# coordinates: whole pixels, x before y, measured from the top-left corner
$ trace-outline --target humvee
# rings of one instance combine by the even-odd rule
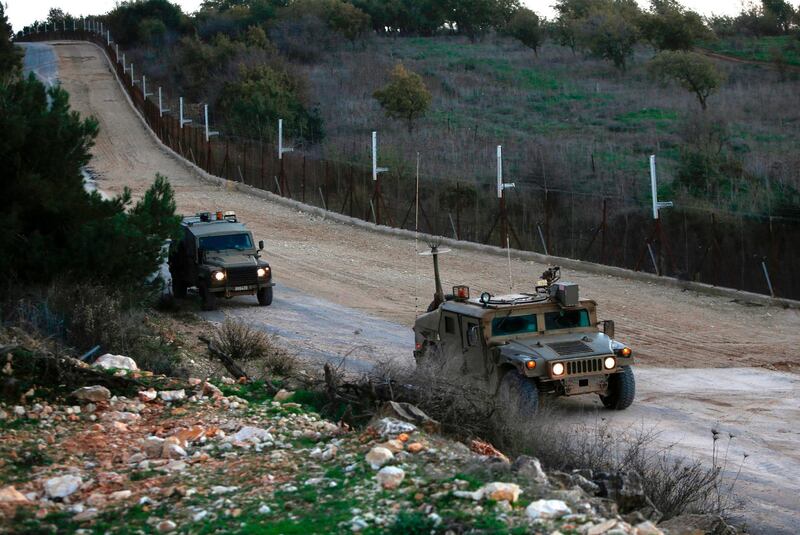
[[[169,263],[173,293],[177,298],[186,297],[188,287],[198,287],[203,310],[212,310],[216,308],[217,299],[221,297],[229,298],[239,295],[256,295],[259,305],[268,306],[273,302],[273,291],[272,272],[268,263],[259,257],[264,247],[263,241],[259,241],[257,250],[251,232],[237,220],[235,212],[202,212],[182,220],[183,237],[171,245]]]
[[[416,319],[414,327],[417,366],[437,375],[456,376],[496,398],[499,403],[521,415],[537,410],[541,395],[573,396],[583,394],[598,394],[606,408],[624,410],[632,404],[635,394],[632,350],[614,339],[614,323],[610,320],[598,322],[597,305],[594,300],[578,298],[578,285],[560,281],[560,267],[549,268],[536,283],[532,292],[507,295],[492,295],[485,292],[475,299],[467,286],[455,286],[451,295],[443,295],[438,269],[438,251],[434,244],[432,251],[436,283],[434,298],[427,312]]]

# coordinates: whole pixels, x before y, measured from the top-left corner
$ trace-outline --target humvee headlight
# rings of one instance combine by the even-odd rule
[[[559,376],[563,375],[565,371],[564,364],[559,362],[552,365],[552,372],[554,376]]]
[[[217,271],[213,273],[213,278],[217,281],[223,281],[225,278],[225,273],[221,271]]]
[[[258,268],[257,271],[257,276],[261,278],[266,277],[269,271],[269,269],[267,268]]]
[[[606,357],[604,360],[604,367],[609,370],[614,368],[616,365],[616,359],[613,357]]]

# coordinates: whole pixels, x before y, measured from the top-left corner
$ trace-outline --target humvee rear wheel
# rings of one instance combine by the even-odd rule
[[[185,298],[187,294],[187,284],[183,281],[176,277],[172,277],[172,287],[173,295],[177,298]]]
[[[605,407],[614,410],[623,410],[629,407],[633,403],[635,396],[635,381],[632,369],[628,365],[621,368],[622,371],[612,375],[609,378],[608,396],[599,396]]]
[[[521,375],[515,370],[511,369],[506,373],[501,381],[498,392],[498,399],[501,411],[504,410],[513,418],[522,417],[535,414],[538,409],[539,401],[539,393],[538,388],[534,381]]]
[[[202,310],[209,311],[216,309],[216,295],[208,289],[206,285],[201,285],[200,288],[201,306]]]
[[[260,306],[268,306],[272,304],[273,298],[273,287],[266,287],[258,290],[256,295],[258,302]]]

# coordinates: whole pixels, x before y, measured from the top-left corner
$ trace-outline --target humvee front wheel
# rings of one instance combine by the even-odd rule
[[[633,371],[629,366],[623,366],[620,372],[614,374],[609,377],[608,396],[599,396],[605,407],[614,410],[623,410],[629,407],[633,403],[635,396],[635,381]]]
[[[273,287],[265,287],[258,290],[256,295],[258,302],[260,306],[268,306],[272,304],[273,298]]]
[[[499,386],[498,395],[501,410],[508,412],[512,418],[523,417],[535,414],[538,409],[539,401],[539,393],[538,388],[534,381],[521,375],[516,370],[510,369],[503,377]]]
[[[201,306],[202,310],[207,311],[211,311],[216,309],[216,295],[208,289],[206,285],[201,285],[200,288]]]

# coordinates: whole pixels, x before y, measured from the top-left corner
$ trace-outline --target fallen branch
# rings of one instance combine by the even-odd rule
[[[209,350],[214,356],[218,357],[229,373],[236,379],[245,378],[245,380],[249,380],[249,379],[245,371],[229,356],[215,347],[212,340],[206,336],[200,335],[198,338],[203,342],[207,344]]]

